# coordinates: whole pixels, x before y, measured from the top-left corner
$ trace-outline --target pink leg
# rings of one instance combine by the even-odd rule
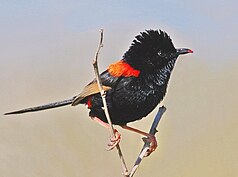
[[[109,147],[106,148],[108,151],[111,150],[116,147],[116,145],[120,142],[121,136],[119,132],[115,129],[114,128],[114,132],[115,136],[111,137],[110,136],[110,140],[107,146]],[[102,126],[108,129],[110,128],[108,123],[103,122],[102,120],[97,117],[91,117],[91,119],[95,121],[101,125]]]
[[[142,131],[128,126],[126,125],[124,125],[120,127],[122,127],[122,128],[127,130],[135,132],[145,136],[149,138],[148,139],[151,144],[150,143],[150,148],[148,152],[147,156],[151,154],[157,147],[157,142],[155,136],[153,135]]]

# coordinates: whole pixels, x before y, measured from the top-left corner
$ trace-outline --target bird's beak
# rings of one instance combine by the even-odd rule
[[[193,50],[185,48],[179,48],[178,50],[177,48],[177,53],[180,55],[184,54],[193,53]]]

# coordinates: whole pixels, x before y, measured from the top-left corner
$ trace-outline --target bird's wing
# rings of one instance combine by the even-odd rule
[[[118,83],[120,83],[121,79],[127,77],[138,77],[140,73],[140,71],[133,68],[127,63],[125,61],[121,60],[111,65],[110,64],[109,68],[102,73],[101,72],[100,77],[102,82],[103,88],[106,91],[111,90],[109,89],[115,88],[119,89],[118,87]],[[72,106],[74,106],[80,103],[85,98],[91,95],[94,95],[100,93],[96,79],[95,79],[87,85],[83,90],[75,99],[72,104]]]
[[[100,92],[96,79],[94,79],[94,80],[84,87],[83,91],[78,95],[76,97],[72,103],[72,106],[78,105],[83,99],[89,96],[94,95],[100,93]],[[106,69],[100,76],[102,83],[104,91],[107,91],[113,88],[116,83],[116,82],[119,78],[118,77],[114,77],[109,74],[107,70]]]

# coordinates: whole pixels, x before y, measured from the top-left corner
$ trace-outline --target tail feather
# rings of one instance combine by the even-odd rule
[[[71,104],[72,104],[72,103],[76,97],[75,97],[62,101],[51,103],[39,106],[33,107],[28,108],[16,111],[8,112],[9,113],[4,113],[4,115],[19,114],[30,112],[40,111],[43,110],[55,108],[68,105]]]

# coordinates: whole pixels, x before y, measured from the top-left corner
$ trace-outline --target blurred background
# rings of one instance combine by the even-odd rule
[[[105,29],[104,46],[100,55],[99,63],[101,72],[111,63],[120,59],[138,33],[146,29],[162,29],[169,33],[176,47],[187,47],[194,50],[194,54],[180,57],[173,72],[170,82],[167,96],[161,105],[165,105],[167,110],[159,125],[157,137],[159,142],[159,148],[148,158],[144,159],[135,176],[166,177],[238,177],[238,96],[237,92],[238,88],[238,59],[237,43],[238,39],[237,8],[238,3],[234,0],[226,1],[217,0],[205,1],[141,1],[109,1],[71,0],[67,1],[45,0],[37,0],[11,1],[1,0],[0,5],[0,98],[1,102],[0,111],[0,176],[9,177],[79,177],[83,176],[94,177],[122,176],[121,165],[116,151],[106,152],[105,147],[109,136],[107,131],[96,123],[90,120],[86,107],[82,105],[77,107],[65,107],[48,111],[6,117],[1,113],[27,107],[65,99],[78,94],[81,90],[94,76],[92,62],[98,42],[100,28]],[[121,146],[130,169],[143,144],[140,136],[118,128],[122,135]],[[158,108],[145,119],[129,125],[148,131]]]

